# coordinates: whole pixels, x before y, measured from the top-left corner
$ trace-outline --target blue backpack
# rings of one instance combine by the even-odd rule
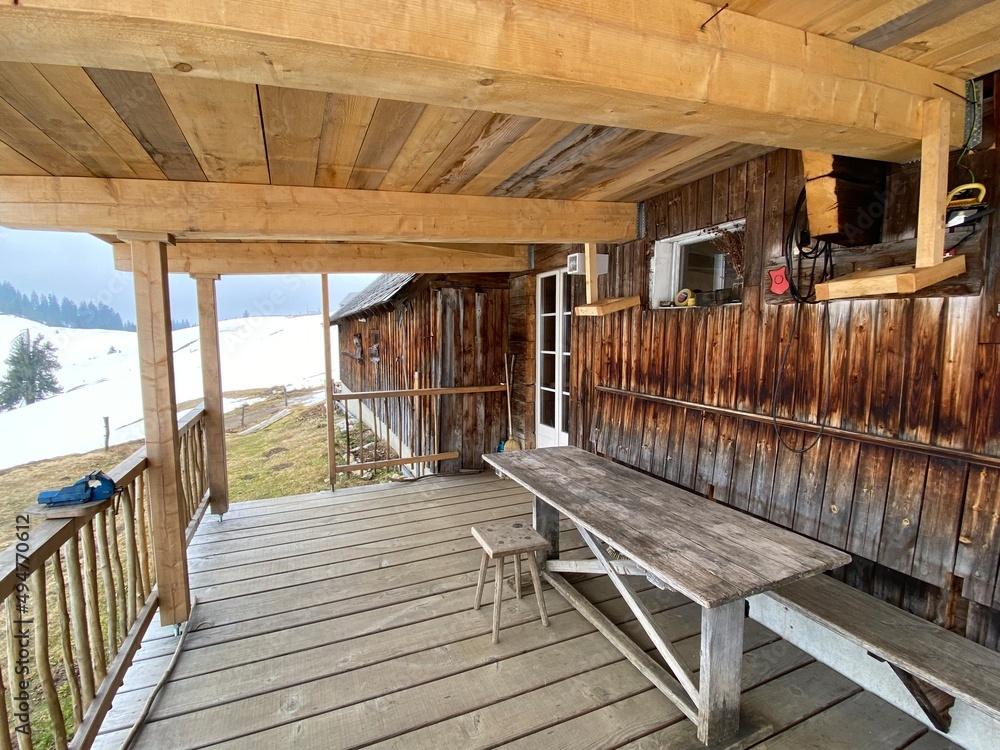
[[[103,471],[96,471],[70,485],[56,491],[43,491],[39,493],[38,503],[51,506],[57,506],[93,502],[108,499],[116,495],[118,491],[112,478]]]

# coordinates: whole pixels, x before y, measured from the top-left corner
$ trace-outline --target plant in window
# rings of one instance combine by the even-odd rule
[[[713,241],[716,247],[724,256],[738,277],[742,278],[744,274],[745,230],[718,229]]]

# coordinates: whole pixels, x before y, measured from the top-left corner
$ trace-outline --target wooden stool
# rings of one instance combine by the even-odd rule
[[[494,644],[499,643],[499,632],[504,573],[504,558],[509,555],[514,555],[515,575],[515,592],[518,599],[522,598],[521,583],[521,554],[526,552],[542,623],[547,627],[549,623],[541,590],[539,571],[535,551],[548,549],[550,544],[527,523],[516,522],[512,523],[495,523],[471,528],[471,533],[483,548],[482,558],[477,587],[474,609],[480,609],[488,560],[495,559],[495,591],[492,640]]]

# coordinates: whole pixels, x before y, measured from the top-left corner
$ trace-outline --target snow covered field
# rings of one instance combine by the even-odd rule
[[[40,402],[0,414],[0,469],[36,460],[102,448],[104,440],[103,416],[110,418],[112,444],[143,438],[142,413],[136,333],[114,331],[55,328],[7,315],[0,315],[0,361],[5,358],[10,342],[27,327],[33,336],[41,333],[55,345],[61,368],[56,374],[63,393]],[[224,392],[284,386],[290,389],[322,388],[324,371],[321,315],[286,317],[251,317],[219,322],[223,387]],[[202,390],[198,328],[173,331],[176,389],[178,402],[201,398]],[[227,411],[242,402],[227,398]],[[334,378],[340,377],[334,357]],[[7,369],[0,364],[0,375]]]

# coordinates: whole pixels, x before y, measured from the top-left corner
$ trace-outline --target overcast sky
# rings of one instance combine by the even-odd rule
[[[117,311],[124,320],[135,321],[134,291],[131,274],[114,270],[111,245],[89,235],[60,232],[19,231],[0,228],[0,281],[7,281],[23,293],[54,294],[60,299],[66,297],[76,302],[90,301],[103,302]],[[274,275],[270,276],[224,276],[217,284],[220,319],[239,317],[247,311],[252,315],[320,313],[322,304],[320,276],[316,275]],[[170,278],[171,317],[197,323],[195,282],[187,275],[172,274]],[[330,276],[331,308],[335,310],[348,293],[359,290],[375,279],[375,274],[343,274]]]

